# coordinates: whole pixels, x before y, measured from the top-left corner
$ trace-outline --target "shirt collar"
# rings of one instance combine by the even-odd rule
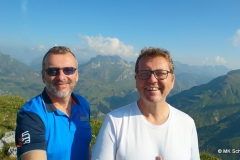
[[[52,112],[56,111],[56,109],[52,103],[52,102],[46,91],[46,89],[45,87],[42,93],[42,98],[45,104],[46,108],[48,112]],[[76,106],[80,106],[80,102],[79,101],[74,93],[71,93],[72,101],[72,103],[76,105]]]

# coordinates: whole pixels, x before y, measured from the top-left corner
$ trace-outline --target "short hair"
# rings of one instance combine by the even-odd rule
[[[51,48],[50,48],[46,54],[44,56],[42,62],[42,70],[44,70],[45,64],[45,60],[48,54],[52,53],[55,54],[64,54],[68,53],[68,52],[72,54],[76,60],[76,64],[78,68],[78,63],[75,55],[74,54],[68,47],[64,46],[55,46]]]
[[[169,68],[171,73],[174,73],[174,65],[170,54],[169,51],[168,51],[164,49],[159,48],[149,47],[150,48],[146,48],[142,49],[140,54],[137,59],[135,66],[135,73],[137,73],[138,69],[139,61],[144,57],[152,58],[161,57],[165,58],[168,62],[169,64]]]

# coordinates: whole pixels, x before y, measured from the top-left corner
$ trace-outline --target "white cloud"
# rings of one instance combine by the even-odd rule
[[[30,50],[34,50],[33,51],[35,50],[38,51],[42,52],[40,51],[45,51],[46,49],[46,47],[42,45],[40,45],[36,47],[31,47]]]
[[[221,63],[225,64],[226,62],[226,61],[223,57],[217,56],[215,59],[215,60],[217,63]]]
[[[235,35],[230,39],[232,42],[234,46],[239,47],[240,45],[240,29],[238,29]]]
[[[91,52],[94,52],[98,54],[107,55],[118,55],[125,58],[133,58],[137,56],[139,54],[135,53],[134,52],[134,47],[130,45],[127,45],[122,42],[117,38],[106,37],[106,38],[101,35],[94,37],[93,36],[79,35],[79,37],[81,37],[83,41],[86,45],[87,49],[85,47],[85,50],[87,50]]]
[[[46,47],[42,45],[39,45],[38,47],[38,51],[41,51],[45,50]]]

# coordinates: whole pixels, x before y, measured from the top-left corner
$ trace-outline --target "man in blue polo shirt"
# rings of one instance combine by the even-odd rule
[[[78,65],[76,58],[69,48],[62,46],[57,46],[50,49],[44,56],[42,64],[42,79],[46,86],[41,94],[27,102],[20,110],[17,115],[17,123],[15,139],[17,150],[17,155],[18,159],[25,160],[89,160],[89,147],[91,139],[90,114],[90,108],[88,102],[80,95],[72,93],[78,79],[78,73],[77,69]]]

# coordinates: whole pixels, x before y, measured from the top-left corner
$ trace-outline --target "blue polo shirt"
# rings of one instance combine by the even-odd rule
[[[91,136],[90,117],[90,108],[88,103],[82,96],[72,93],[72,104],[71,117],[69,117],[65,114],[59,110],[54,107],[50,99],[45,90],[42,93],[29,101],[21,108],[17,115],[17,125],[16,130],[15,141],[17,148],[17,156],[20,160],[21,155],[32,150],[45,150],[47,154],[47,160],[89,160],[89,147],[92,135]]]

